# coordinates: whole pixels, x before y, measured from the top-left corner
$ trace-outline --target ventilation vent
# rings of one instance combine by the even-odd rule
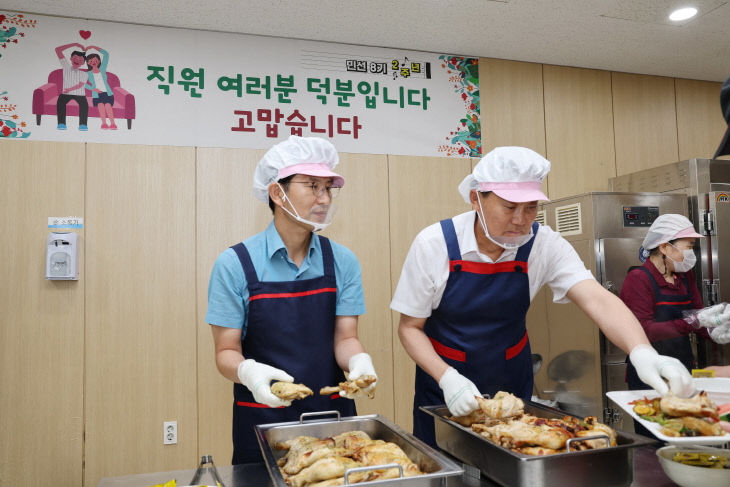
[[[555,208],[556,230],[564,236],[571,235],[577,235],[582,233],[582,225],[581,206],[579,202],[571,205],[559,207]]]
[[[546,225],[546,210],[542,210],[538,211],[535,220],[537,222],[542,226]]]

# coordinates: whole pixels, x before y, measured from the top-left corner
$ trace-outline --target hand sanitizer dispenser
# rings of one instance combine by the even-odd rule
[[[46,279],[51,280],[78,280],[77,251],[78,234],[71,232],[51,232],[47,238],[46,275]]]

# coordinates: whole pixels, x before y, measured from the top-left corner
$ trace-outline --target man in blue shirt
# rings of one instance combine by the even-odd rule
[[[234,382],[233,442],[234,448],[233,464],[262,461],[253,425],[298,420],[301,413],[334,409],[347,416],[356,415],[353,398],[345,395],[323,396],[317,394],[320,388],[337,384],[346,378],[353,379],[367,375],[376,375],[369,355],[365,351],[357,336],[358,315],[365,312],[360,266],[354,254],[346,248],[314,233],[327,227],[332,221],[332,199],[344,183],[344,178],[332,171],[339,161],[334,145],[323,139],[291,136],[288,140],[273,146],[258,163],[254,176],[254,195],[272,208],[273,219],[267,229],[226,250],[218,258],[211,274],[206,321],[211,325],[215,344],[216,364],[222,375]],[[272,394],[270,385],[273,380],[302,383],[315,391],[315,395],[293,402],[283,400]]]

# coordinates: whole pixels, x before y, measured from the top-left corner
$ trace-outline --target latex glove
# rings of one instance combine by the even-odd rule
[[[713,341],[719,344],[725,344],[730,343],[730,322],[725,324],[711,329],[709,333]]]
[[[347,374],[347,379],[351,381],[366,375],[371,375],[377,378],[371,358],[368,354],[363,352],[352,356],[350,359],[348,364],[349,374]],[[377,380],[367,387],[361,390],[359,394],[348,394],[344,391],[340,391],[340,396],[353,399],[357,396],[370,394],[374,390],[377,383]]]
[[[457,372],[453,367],[449,367],[442,376],[439,382],[439,386],[443,391],[446,404],[451,414],[455,416],[464,416],[479,408],[479,405],[474,396],[481,396],[481,394],[473,382]]]
[[[276,380],[287,382],[293,382],[293,377],[282,370],[265,364],[259,363],[252,359],[245,359],[238,365],[237,375],[241,383],[249,389],[253,395],[255,401],[273,408],[291,405],[291,401],[285,401],[279,398],[272,393],[270,387],[271,381]]]
[[[730,307],[725,302],[702,309],[698,312],[697,317],[701,326],[704,327],[711,328],[730,325]]]
[[[730,325],[730,306],[724,302],[698,310],[683,311],[683,317],[685,321],[696,328],[703,327],[711,329],[717,327],[725,325]]]
[[[640,379],[658,392],[662,396],[668,395],[670,389],[676,395],[680,397],[688,397],[696,390],[690,374],[681,362],[675,358],[658,354],[654,348],[645,344],[634,347],[629,356],[632,363]],[[663,378],[669,381],[667,385]]]

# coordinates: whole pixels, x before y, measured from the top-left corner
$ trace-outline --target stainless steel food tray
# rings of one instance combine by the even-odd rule
[[[365,431],[371,438],[396,443],[425,474],[420,476],[358,483],[357,485],[377,486],[381,485],[417,487],[429,487],[446,486],[446,477],[462,475],[463,469],[440,453],[405,431],[381,415],[352,416],[340,418],[338,412],[330,412],[330,418],[321,419],[322,413],[307,413],[297,422],[275,423],[255,426],[255,432],[269,473],[275,487],[288,487],[281,474],[277,462],[286,452],[273,449],[275,442],[285,441],[303,435],[325,438],[353,430]],[[311,420],[312,416],[319,416],[319,419]]]
[[[545,456],[531,456],[517,453],[489,441],[472,430],[448,419],[450,414],[445,405],[420,407],[420,409],[434,417],[436,443],[443,450],[469,465],[479,468],[482,473],[499,484],[511,487],[564,487],[568,485],[588,485],[592,487],[629,486],[633,479],[632,458],[632,448],[657,443],[640,435],[617,431],[617,446],[603,449],[577,451]],[[528,400],[525,404],[525,412],[542,418],[560,418],[573,415]]]

